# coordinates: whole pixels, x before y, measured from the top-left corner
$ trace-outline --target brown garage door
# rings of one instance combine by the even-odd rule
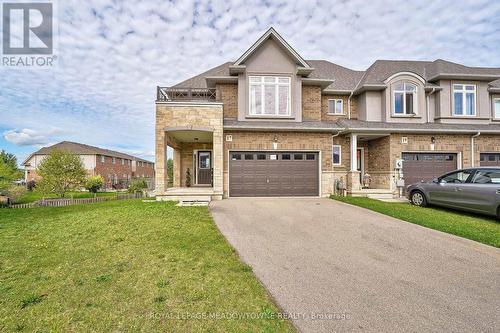
[[[252,196],[319,196],[319,157],[318,153],[312,152],[276,152],[229,152],[229,196],[233,197]]]
[[[480,166],[500,166],[500,153],[481,153],[480,156]]]
[[[406,186],[415,183],[423,181],[428,181],[433,179],[457,168],[457,154],[439,153],[403,153],[402,155],[403,161],[403,174]]]

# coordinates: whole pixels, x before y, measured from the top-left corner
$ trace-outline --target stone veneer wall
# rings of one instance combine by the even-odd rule
[[[290,132],[260,132],[238,131],[225,131],[223,135],[232,135],[232,142],[224,141],[224,194],[227,195],[228,191],[228,162],[229,150],[274,150],[273,143],[276,137],[278,144],[277,151],[288,150],[302,150],[321,151],[321,181],[322,195],[325,196],[330,194],[333,188],[332,177],[332,156],[331,133]]]
[[[217,99],[223,103],[223,118],[231,118],[236,119],[238,116],[238,84],[217,84],[216,89]]]
[[[156,193],[160,194],[165,192],[167,184],[166,159],[166,153],[167,145],[171,145],[174,149],[174,164],[180,166],[182,158],[182,143],[176,142],[164,131],[168,128],[177,127],[183,127],[196,129],[196,127],[207,128],[213,130],[213,151],[212,156],[214,173],[213,171],[214,191],[217,193],[222,193],[223,183],[222,175],[223,159],[222,145],[223,125],[223,113],[222,104],[218,103],[196,104],[168,103],[158,103],[156,107]],[[181,167],[174,168],[174,186],[180,186],[181,178]]]

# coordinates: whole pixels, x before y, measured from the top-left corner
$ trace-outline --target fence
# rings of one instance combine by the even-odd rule
[[[69,198],[49,199],[45,199],[34,202],[22,204],[16,204],[8,206],[8,208],[23,208],[46,207],[61,207],[65,206],[81,204],[85,204],[108,201],[115,200],[121,200],[141,198],[145,196],[141,193],[128,194],[124,193],[117,193],[116,196],[111,196],[88,198],[81,198],[75,199]]]

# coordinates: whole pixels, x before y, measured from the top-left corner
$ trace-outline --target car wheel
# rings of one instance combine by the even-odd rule
[[[414,191],[411,195],[411,203],[416,206],[424,207],[427,206],[427,201],[424,194],[420,191]]]

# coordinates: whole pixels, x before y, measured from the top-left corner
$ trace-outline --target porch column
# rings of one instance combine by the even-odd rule
[[[350,166],[351,166],[350,170],[353,171],[358,171],[357,168],[357,134],[351,134],[350,143]]]
[[[222,119],[220,119],[220,125],[215,127],[213,133],[213,188],[214,192],[223,193],[223,138],[222,123]]]
[[[181,181],[182,177],[181,172],[181,149],[177,148],[173,148],[173,187],[181,187]]]
[[[361,189],[360,173],[357,169],[357,134],[351,134],[350,139],[350,170],[347,174],[347,188],[348,192],[357,191]]]
[[[166,151],[167,145],[165,132],[161,130],[157,130],[156,134],[156,138],[155,171],[155,192],[158,194],[164,193],[167,187],[167,164],[167,160]]]

